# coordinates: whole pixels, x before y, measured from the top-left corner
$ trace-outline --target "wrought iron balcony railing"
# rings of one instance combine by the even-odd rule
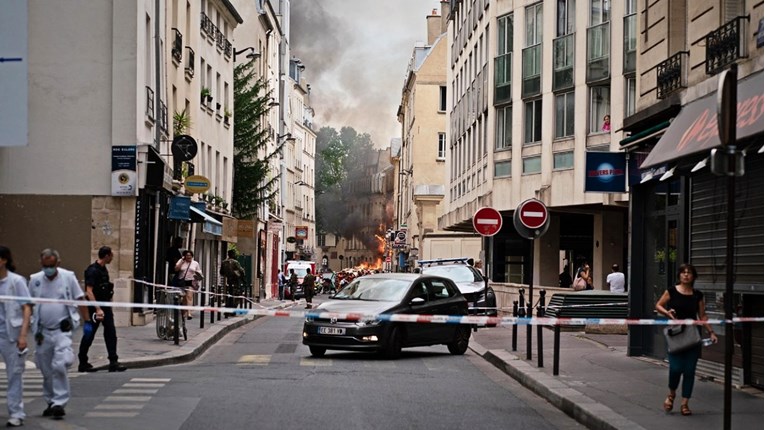
[[[182,39],[183,39],[181,32],[176,28],[172,28],[174,35],[172,45],[172,56],[174,60],[178,63],[182,63],[183,47],[183,43]]]
[[[145,114],[148,119],[153,122],[155,118],[154,91],[148,86],[146,86],[146,99]]]
[[[194,76],[195,65],[195,52],[191,47],[187,46],[186,48],[187,54],[187,58],[185,66],[185,72],[187,76],[192,77]]]
[[[706,38],[706,73],[709,75],[714,75],[738,59],[747,57],[747,25],[749,17],[740,16],[732,20],[715,30],[707,34]]]
[[[160,100],[159,113],[159,128],[163,134],[168,135],[168,112],[167,107],[164,101]]]
[[[227,39],[225,39],[224,48],[223,47],[225,57],[229,59],[232,55],[233,50],[232,45],[232,43]]]
[[[671,93],[681,88],[686,88],[687,64],[688,51],[680,51],[657,65],[657,98],[662,99],[666,97]]]

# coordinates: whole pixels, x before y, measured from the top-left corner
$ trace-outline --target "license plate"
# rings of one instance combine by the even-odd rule
[[[325,327],[319,327],[318,332],[319,334],[334,335],[344,335],[345,333],[345,328]]]

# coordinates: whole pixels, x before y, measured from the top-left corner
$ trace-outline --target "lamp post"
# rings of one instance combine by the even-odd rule
[[[239,50],[234,50],[233,57],[234,62],[236,62],[236,59],[237,55],[241,54],[247,51],[252,51],[248,54],[247,54],[245,58],[250,59],[258,58],[262,55],[261,54],[260,52],[256,52],[254,47],[249,47]]]

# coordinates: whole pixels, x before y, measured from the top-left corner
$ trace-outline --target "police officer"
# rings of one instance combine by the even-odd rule
[[[43,376],[43,397],[47,404],[42,416],[62,419],[65,415],[65,407],[70,398],[70,389],[67,371],[74,361],[71,336],[81,320],[89,322],[88,307],[62,303],[61,300],[81,300],[84,296],[74,273],[59,267],[60,257],[57,251],[47,248],[41,252],[41,271],[31,275],[29,285],[30,295],[34,298],[54,299],[53,302],[39,303],[34,306],[34,330],[37,346],[35,352],[35,361]]]
[[[96,370],[88,361],[88,353],[100,325],[103,324],[103,330],[109,361],[109,372],[120,372],[127,369],[118,362],[117,349],[117,338],[112,307],[95,305],[87,307],[92,321],[84,323],[83,334],[78,353],[79,361],[78,372],[91,372]],[[113,294],[113,285],[109,280],[109,274],[106,265],[111,263],[113,256],[111,248],[103,245],[98,252],[98,259],[85,270],[85,294],[90,301],[111,302]]]

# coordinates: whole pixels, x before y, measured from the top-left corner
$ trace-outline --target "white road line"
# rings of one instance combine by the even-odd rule
[[[325,367],[332,366],[333,363],[331,359],[318,359],[302,358],[300,362],[300,366],[321,367]]]
[[[242,355],[238,360],[237,364],[242,365],[252,365],[265,366],[269,364],[271,360],[271,355]]]
[[[109,401],[114,402],[147,402],[151,400],[151,396],[108,396],[103,400],[109,402]]]
[[[115,394],[155,394],[160,390],[156,389],[140,389],[124,388],[120,388],[122,389],[117,389],[112,392]]]
[[[83,415],[87,418],[131,418],[135,417],[140,413],[136,412],[88,412]]]
[[[143,409],[145,406],[145,404],[100,404],[95,406],[95,409],[104,410],[132,410]]]
[[[130,382],[170,382],[172,378],[131,378]]]
[[[167,384],[161,383],[129,383],[131,382],[123,384],[123,387],[144,388],[161,388],[165,386]]]

